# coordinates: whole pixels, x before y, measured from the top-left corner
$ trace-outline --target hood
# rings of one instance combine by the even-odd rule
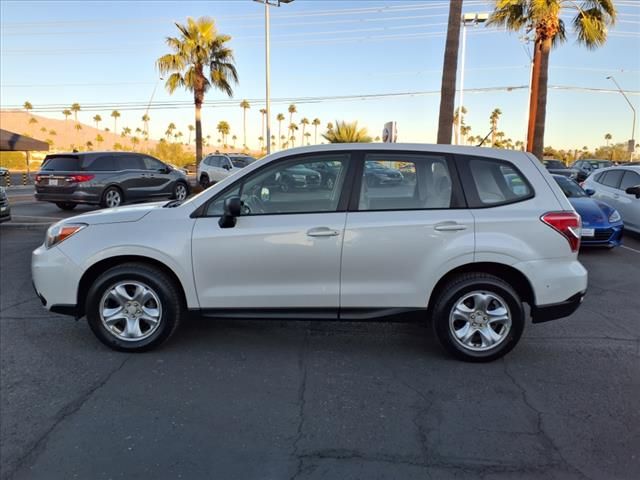
[[[585,227],[592,227],[596,226],[609,225],[608,219],[613,209],[607,205],[603,203],[587,197],[583,197],[579,198],[569,198],[570,203],[572,204],[577,213],[581,216],[583,225]]]
[[[63,221],[63,223],[72,222],[80,222],[92,225],[115,223],[135,222],[141,219],[151,211],[162,207],[168,201],[157,202],[140,204],[99,210],[94,212],[90,212],[72,217]]]

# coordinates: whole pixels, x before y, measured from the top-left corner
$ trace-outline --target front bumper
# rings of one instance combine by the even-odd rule
[[[562,302],[546,305],[536,306],[532,306],[531,311],[532,323],[541,323],[562,318],[569,316],[576,311],[582,302],[587,291],[583,291],[573,296]]]
[[[77,291],[82,272],[77,265],[73,262],[56,246],[48,249],[43,245],[33,251],[31,268],[33,288],[47,310],[58,313],[71,313],[77,303]]]
[[[592,246],[617,247],[621,245],[624,227],[622,223],[616,224],[606,227],[595,227],[595,232],[593,237],[581,237],[581,246],[587,247]]]

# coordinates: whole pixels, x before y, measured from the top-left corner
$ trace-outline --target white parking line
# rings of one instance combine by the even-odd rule
[[[640,250],[635,249],[627,246],[625,245],[621,245],[621,247],[625,249],[630,250],[639,254],[640,254]]]

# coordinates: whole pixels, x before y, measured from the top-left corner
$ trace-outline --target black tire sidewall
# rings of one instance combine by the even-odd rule
[[[524,330],[525,322],[525,313],[520,299],[517,294],[509,285],[498,279],[490,276],[486,276],[457,282],[449,288],[445,288],[435,305],[433,313],[433,326],[436,335],[443,347],[457,358],[472,362],[488,362],[504,356],[516,346]],[[487,352],[476,352],[465,349],[454,339],[449,327],[449,316],[453,306],[465,295],[476,290],[481,290],[496,294],[506,302],[510,310],[512,324],[507,338],[497,346]]]
[[[85,310],[88,323],[92,331],[102,343],[115,350],[130,352],[140,352],[152,349],[164,342],[173,332],[181,315],[180,299],[175,289],[170,286],[173,281],[157,269],[138,268],[124,266],[114,268],[101,275],[94,283],[89,290],[86,301]],[[139,341],[129,342],[118,339],[108,332],[102,323],[99,312],[100,301],[105,291],[116,283],[123,280],[139,281],[153,289],[158,296],[162,305],[162,313],[160,324],[157,329],[151,336]]]
[[[56,206],[62,210],[68,211],[73,209],[76,208],[77,204],[72,202],[56,202]]]

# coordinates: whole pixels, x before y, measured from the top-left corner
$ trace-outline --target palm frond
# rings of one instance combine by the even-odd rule
[[[186,86],[185,80],[181,74],[176,72],[171,74],[166,81],[165,85],[169,93],[173,93],[177,88]]]
[[[597,8],[591,8],[586,10],[581,10],[574,19],[573,24],[574,30],[576,34],[578,43],[585,45],[588,49],[594,49],[604,44],[607,38],[607,23],[603,11]]]
[[[500,26],[510,30],[516,31],[522,29],[529,22],[528,4],[527,0],[495,0],[495,7],[487,22],[487,26]]]

